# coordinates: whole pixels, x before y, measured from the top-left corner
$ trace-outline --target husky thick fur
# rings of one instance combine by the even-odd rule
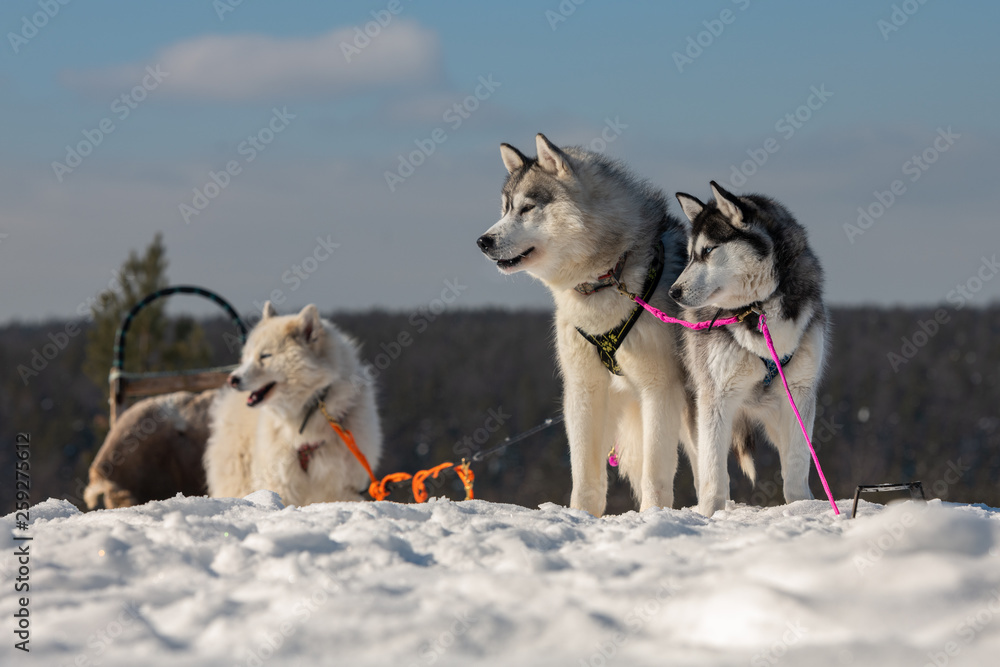
[[[95,509],[103,498],[103,507],[108,509],[138,505],[154,500],[168,499],[179,493],[189,496],[204,495],[206,489],[205,474],[202,462],[209,434],[209,411],[218,390],[212,389],[197,394],[184,391],[143,399],[125,410],[111,429],[89,469],[89,484],[84,492],[84,500],[90,509]]]
[[[612,286],[586,295],[575,289],[608,273],[628,253],[620,279],[631,291],[641,291],[659,239],[665,246],[664,271],[651,301],[656,307],[676,314],[677,306],[668,296],[668,288],[685,264],[685,228],[668,211],[663,193],[631,175],[623,165],[604,156],[573,147],[559,149],[540,134],[536,138],[537,160],[504,143],[500,155],[509,173],[502,191],[502,218],[477,240],[480,248],[504,275],[524,270],[549,287],[555,302],[555,328],[558,358],[564,382],[564,410],[570,449],[573,485],[570,505],[600,517],[606,506],[607,485],[606,456],[614,444],[622,472],[630,482],[641,509],[672,506],[674,481],[685,408],[685,383],[679,349],[679,328],[666,326],[650,316],[641,316],[615,355],[623,373],[616,377],[601,363],[597,350],[578,330],[597,336],[621,324],[636,305]]]
[[[329,322],[321,319],[315,306],[309,305],[296,316],[277,316],[269,301],[264,308],[262,321],[252,330],[242,353],[241,365],[229,376],[229,387],[221,391],[213,408],[211,433],[204,460],[209,491],[212,496],[241,497],[262,488],[278,493],[286,505],[303,505],[314,502],[357,501],[369,482],[368,475],[315,406],[322,395],[330,415],[352,434],[374,470],[381,456],[382,440],[373,387],[363,381],[357,345]]]
[[[792,393],[811,438],[815,414],[817,388],[824,366],[828,321],[822,298],[823,274],[817,258],[807,244],[806,231],[781,204],[759,195],[735,196],[712,182],[714,201],[707,204],[681,192],[676,195],[692,225],[689,240],[689,263],[669,291],[671,296],[684,307],[684,319],[702,321],[745,313],[751,306],[764,312],[779,358],[791,357],[783,367]],[[759,317],[752,313],[741,323],[704,331],[685,331],[685,361],[696,399],[699,511],[707,516],[724,507],[730,495],[727,456],[731,446],[736,446],[744,471],[753,479],[753,464],[749,448],[754,435],[762,431],[779,452],[785,502],[813,498],[809,486],[810,454],[778,376],[771,376],[767,364],[772,359],[762,334],[757,329]]]

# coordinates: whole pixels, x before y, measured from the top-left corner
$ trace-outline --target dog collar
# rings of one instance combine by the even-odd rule
[[[329,385],[312,397],[306,405],[304,412],[304,417],[299,430],[299,434],[302,434],[309,420],[319,407],[320,402],[324,400],[332,385]]]
[[[742,325],[748,318],[753,318],[751,322],[748,322],[748,325],[756,329],[759,321],[759,314],[762,312],[760,302],[756,303],[733,311],[735,316]],[[719,318],[723,313],[724,309],[720,308],[709,322],[708,327],[706,331],[710,332]]]
[[[322,440],[321,442],[302,444],[297,450],[297,454],[300,466],[303,472],[308,472],[308,468],[315,451],[323,445]]]
[[[596,335],[588,334],[578,327],[577,330],[583,338],[596,347],[600,360],[611,373],[617,375],[623,375],[622,370],[616,359],[615,354],[638,319],[645,310],[637,303],[634,308],[622,322],[614,328],[602,334]],[[662,276],[664,265],[664,246],[662,241],[658,241],[655,247],[653,260],[647,270],[645,283],[642,292],[642,300],[648,301],[656,289]],[[617,277],[614,282],[621,287]]]
[[[576,285],[574,289],[582,295],[587,296],[608,287],[617,285],[622,274],[629,253],[626,251],[619,259],[615,266],[606,273],[598,277],[596,281],[592,282],[587,282]]]
[[[746,323],[754,328],[759,328],[760,313],[762,313],[762,305],[763,301],[759,301],[742,308],[736,310],[736,315],[740,323],[748,322]],[[765,367],[765,376],[763,380],[763,386],[768,387],[779,373],[778,367],[772,359],[763,357],[760,358]],[[711,331],[712,327],[724,310],[720,308],[709,324],[708,331]],[[780,360],[781,366],[784,367],[791,361],[793,354],[789,353]]]

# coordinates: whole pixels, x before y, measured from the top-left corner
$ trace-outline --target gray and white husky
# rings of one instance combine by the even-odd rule
[[[699,512],[709,516],[726,505],[729,495],[727,456],[731,445],[737,449],[743,469],[752,480],[755,474],[749,448],[752,436],[762,429],[779,453],[785,502],[812,498],[808,482],[811,457],[762,334],[758,330],[759,312],[763,312],[792,393],[811,438],[815,412],[817,387],[824,367],[828,322],[822,298],[823,273],[817,258],[808,245],[806,231],[781,204],[759,195],[735,196],[712,182],[714,201],[706,204],[683,192],[676,195],[691,224],[688,246],[689,263],[670,289],[668,294],[684,308],[683,317],[694,322],[747,314],[742,323],[701,331],[684,330],[685,361],[696,399],[696,423],[690,427],[697,431]]]
[[[686,400],[679,327],[666,326],[641,311],[614,287],[618,279],[634,292],[650,291],[649,302],[676,315],[678,306],[667,296],[668,288],[684,265],[686,232],[682,222],[669,214],[667,200],[661,192],[630,174],[623,165],[600,154],[573,147],[559,149],[540,133],[536,138],[537,158],[529,158],[510,145],[501,144],[501,157],[509,173],[502,191],[502,218],[477,240],[481,250],[505,275],[524,270],[544,283],[553,293],[558,359],[564,381],[564,410],[571,457],[573,483],[571,505],[599,517],[606,507],[607,477],[605,458],[614,443],[621,470],[630,482],[641,509],[672,506],[679,439],[684,441],[693,464],[692,439],[684,431]],[[633,324],[623,337],[619,330],[630,320]]]

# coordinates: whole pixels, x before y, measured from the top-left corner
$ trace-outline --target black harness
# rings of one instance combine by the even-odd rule
[[[621,346],[631,329],[645,310],[637,303],[634,308],[622,322],[607,332],[597,335],[588,334],[578,327],[577,330],[583,338],[596,347],[601,361],[610,372],[620,376],[624,374],[614,355]],[[648,302],[655,291],[661,279],[664,266],[664,247],[661,240],[656,246],[653,260],[647,272],[646,280],[643,286],[642,299]]]
[[[766,374],[763,383],[765,387],[769,386],[774,379],[780,374],[777,366],[772,359],[765,358],[761,357],[761,361],[764,363],[766,370]],[[793,355],[790,353],[780,360],[782,368],[785,368],[791,360]]]

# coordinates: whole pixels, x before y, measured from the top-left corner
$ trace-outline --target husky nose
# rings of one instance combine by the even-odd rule
[[[477,244],[481,251],[485,253],[491,250],[495,247],[495,237],[489,234],[485,234],[477,239]]]
[[[669,291],[669,296],[676,301],[679,301],[683,294],[683,288],[674,284]]]
[[[239,389],[240,384],[242,379],[237,375],[231,374],[228,379],[228,384],[235,389]]]

